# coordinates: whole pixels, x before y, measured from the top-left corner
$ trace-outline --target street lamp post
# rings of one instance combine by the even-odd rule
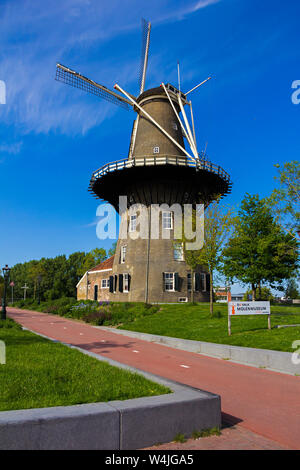
[[[9,281],[10,275],[10,269],[7,264],[4,268],[2,268],[4,280],[4,290],[2,302],[2,307],[1,318],[2,320],[6,320],[6,299],[7,289]]]

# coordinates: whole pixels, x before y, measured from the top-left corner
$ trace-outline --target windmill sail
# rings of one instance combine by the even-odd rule
[[[139,82],[140,94],[143,93],[145,86],[146,73],[147,69],[148,59],[149,49],[150,39],[151,23],[146,21],[145,19],[142,19],[142,39],[141,60],[139,76]]]
[[[60,64],[57,64],[56,73],[56,80],[80,89],[87,92],[95,95],[108,101],[112,103],[120,106],[125,109],[129,110],[132,105],[130,101],[104,86],[99,84]]]

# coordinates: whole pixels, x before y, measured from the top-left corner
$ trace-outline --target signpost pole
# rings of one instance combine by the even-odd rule
[[[271,330],[271,314],[269,314],[268,317],[268,329]]]
[[[228,335],[231,336],[231,322],[230,307],[230,303],[228,303]]]

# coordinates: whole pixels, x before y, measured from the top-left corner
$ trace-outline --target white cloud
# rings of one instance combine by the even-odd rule
[[[139,34],[139,24],[141,16],[149,17],[154,24],[166,21],[179,21],[187,16],[220,0],[202,0],[195,2],[178,2],[175,8],[170,0],[153,0],[151,4],[132,0],[130,7],[121,0],[102,2],[93,0],[48,0],[47,7],[41,2],[33,2],[29,0],[21,0],[17,2],[3,2],[0,20],[0,39],[1,43],[0,62],[0,79],[5,80],[7,91],[7,104],[0,109],[2,123],[15,125],[25,133],[31,132],[42,133],[57,132],[72,135],[86,133],[92,128],[101,124],[103,120],[113,116],[119,109],[94,97],[85,97],[84,93],[55,81],[55,65],[57,61],[69,66],[109,87],[117,81],[131,92],[136,92],[139,60],[139,43],[137,42],[136,57],[124,47],[124,42],[121,36],[130,33]],[[120,48],[112,53],[107,52],[106,47],[113,38],[120,35]]]

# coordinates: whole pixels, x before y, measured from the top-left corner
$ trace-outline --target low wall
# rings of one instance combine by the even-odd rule
[[[0,450],[122,450],[137,449],[154,445],[158,443],[171,442],[178,433],[189,436],[195,430],[203,430],[221,426],[221,401],[219,396],[190,387],[184,386],[148,373],[143,372],[109,359],[73,346],[67,345],[84,353],[118,367],[142,374],[148,379],[169,387],[173,393],[164,395],[103,403],[98,403],[35,409],[0,412]]]
[[[294,353],[275,351],[271,350],[242,347],[213,343],[176,338],[137,332],[106,327],[95,327],[122,335],[156,343],[174,348],[222,359],[231,360],[235,362],[252,366],[266,368],[275,371],[295,375],[300,375],[300,363],[294,364],[292,360]],[[298,355],[298,363],[300,358]]]

